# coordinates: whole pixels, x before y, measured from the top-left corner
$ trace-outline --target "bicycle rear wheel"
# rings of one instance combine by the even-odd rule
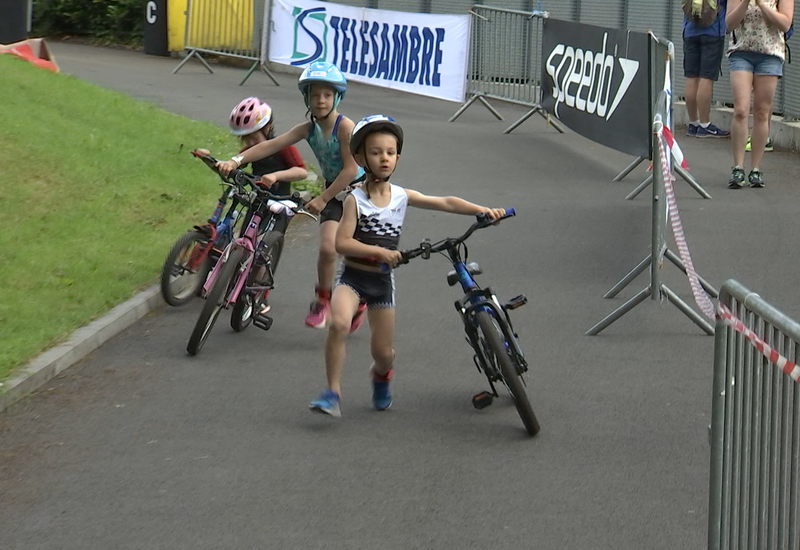
[[[486,311],[479,311],[475,314],[480,330],[483,335],[482,345],[484,346],[489,360],[494,361],[499,368],[505,384],[510,392],[516,408],[529,435],[534,436],[539,432],[540,426],[532,408],[521,377],[508,352],[505,337],[496,319]]]
[[[160,280],[161,292],[166,303],[172,306],[180,306],[189,302],[197,293],[204,281],[210,266],[207,251],[203,250],[208,245],[208,236],[198,231],[189,231],[183,235],[174,243],[167,256],[163,266]]]
[[[244,251],[240,249],[233,249],[221,268],[214,283],[209,290],[207,298],[187,346],[187,352],[191,355],[196,355],[202,348],[222,309],[230,289],[235,282],[239,267],[244,255]]]

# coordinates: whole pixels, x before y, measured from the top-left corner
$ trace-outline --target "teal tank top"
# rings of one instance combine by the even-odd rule
[[[331,135],[327,140],[324,140],[322,130],[316,121],[312,121],[312,125],[306,140],[314,153],[327,184],[332,183],[343,169],[343,161],[341,155],[340,142],[337,135],[338,127],[341,119],[343,115],[339,114],[334,125]],[[359,167],[356,175],[355,180],[360,179],[364,174],[363,168]]]

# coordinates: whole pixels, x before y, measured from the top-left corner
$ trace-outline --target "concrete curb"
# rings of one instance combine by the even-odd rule
[[[137,294],[127,301],[111,309],[108,313],[73,332],[68,341],[44,352],[33,360],[17,374],[4,382],[0,388],[0,413],[4,410],[40,387],[71,366],[75,364],[104,343],[152,311],[164,305],[158,284]]]
[[[800,122],[787,122],[782,117],[773,115],[770,124],[770,135],[775,146],[781,149],[796,151],[800,151]],[[729,131],[733,116],[733,109],[728,107],[717,107],[711,109],[711,121],[719,127]],[[685,102],[676,101],[673,106],[673,127],[685,127],[688,123],[688,117],[686,113]],[[752,125],[752,114],[750,124]]]

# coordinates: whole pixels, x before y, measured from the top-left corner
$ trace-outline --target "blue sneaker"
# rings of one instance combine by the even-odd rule
[[[723,130],[717,127],[713,124],[709,124],[708,127],[698,126],[696,132],[696,137],[701,138],[727,138],[731,135],[729,131]]]
[[[700,126],[690,123],[687,126],[687,130],[686,135],[692,137],[696,137],[697,135],[697,130]]]
[[[340,398],[339,394],[330,389],[325,389],[318,398],[312,401],[309,406],[311,411],[330,415],[336,417],[341,417],[340,404]]]
[[[390,389],[390,381],[393,375],[393,368],[386,373],[386,375],[380,376],[372,372],[372,379],[373,393],[372,398],[373,406],[378,410],[386,410],[392,405],[392,397]]]

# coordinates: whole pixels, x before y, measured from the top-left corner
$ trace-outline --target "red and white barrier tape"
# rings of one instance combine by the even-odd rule
[[[800,366],[781,355],[765,342],[751,330],[746,327],[743,322],[736,317],[725,305],[719,304],[716,311],[717,318],[721,319],[724,323],[732,328],[737,332],[742,333],[744,337],[751,341],[758,351],[772,363],[776,365],[796,382],[800,382]]]
[[[693,265],[679,215],[672,183],[674,179],[669,165],[664,134],[664,126],[657,131],[662,174],[664,181],[669,210],[669,215],[673,233],[680,255],[688,276],[693,295],[698,306],[708,318],[714,319],[714,306],[705,290],[703,289]]]

